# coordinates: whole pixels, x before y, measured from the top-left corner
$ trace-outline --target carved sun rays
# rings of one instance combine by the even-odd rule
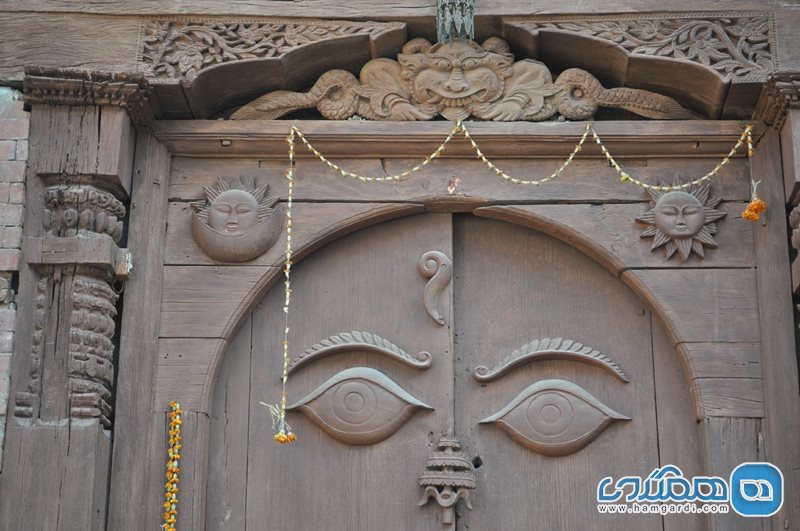
[[[652,237],[651,252],[660,247],[665,246],[666,258],[670,258],[677,252],[684,263],[689,257],[694,251],[699,257],[704,258],[704,245],[716,249],[718,245],[714,237],[718,230],[716,221],[724,217],[727,213],[716,208],[721,203],[721,198],[712,198],[710,194],[710,186],[707,184],[687,192],[681,191],[672,191],[668,192],[648,189],[651,199],[649,211],[635,218],[639,221],[648,225],[641,234],[641,238]],[[693,227],[690,219],[693,215],[696,219],[697,226]]]

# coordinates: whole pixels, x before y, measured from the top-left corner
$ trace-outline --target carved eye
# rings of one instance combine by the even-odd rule
[[[602,403],[584,389],[568,381],[553,379],[538,382],[528,387],[501,410],[480,422],[483,423],[494,423],[518,443],[535,452],[549,456],[564,456],[578,451],[594,439],[612,422],[631,419],[614,411]]]
[[[466,69],[473,69],[477,67],[478,65],[478,61],[474,59],[466,59],[463,63],[463,68]]]
[[[697,206],[691,205],[689,206],[684,207],[682,211],[684,215],[693,215],[698,213],[699,212],[699,208]]]
[[[434,62],[435,66],[441,69],[446,70],[453,68],[451,64],[448,60],[444,59],[435,59]]]
[[[226,203],[217,203],[213,205],[214,209],[222,213],[229,214],[232,210],[232,206]]]
[[[377,443],[387,438],[400,428],[414,413],[417,409],[433,409],[412,396],[384,374],[371,368],[357,367],[339,372],[305,398],[286,409],[301,411],[333,438],[348,445],[365,445]]]
[[[662,206],[659,211],[660,211],[661,215],[673,217],[671,216],[677,216],[678,212],[678,209],[674,207],[670,206]]]
[[[243,214],[252,212],[253,210],[251,206],[245,203],[242,203],[236,206],[236,212],[239,214]]]

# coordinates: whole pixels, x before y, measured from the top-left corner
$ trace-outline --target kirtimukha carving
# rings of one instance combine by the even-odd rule
[[[576,452],[586,446],[613,422],[632,419],[616,412],[601,402],[587,391],[574,383],[558,379],[550,379],[534,383],[518,395],[506,406],[496,413],[480,421],[481,424],[494,423],[519,444],[537,453],[551,457],[564,456]]]
[[[354,352],[363,351],[388,356],[408,366],[419,369],[427,369],[432,365],[433,359],[431,353],[424,351],[419,352],[416,356],[411,355],[390,341],[379,336],[365,331],[352,331],[334,335],[315,344],[290,362],[287,372],[291,373],[300,367],[313,360],[333,354],[343,352]]]
[[[220,178],[216,187],[205,187],[206,202],[192,204],[192,233],[197,245],[210,257],[221,262],[242,262],[251,260],[261,255],[274,245],[280,235],[283,225],[282,209],[274,207],[279,197],[268,195],[270,185],[255,186],[254,178]]]
[[[373,59],[363,67],[358,78],[344,70],[331,70],[322,75],[308,93],[281,91],[271,92],[242,107],[232,115],[232,119],[276,119],[298,109],[316,107],[326,119],[344,120],[356,115],[371,120],[429,120],[439,115],[454,121],[473,116],[484,120],[507,121],[542,121],[561,115],[570,120],[586,120],[591,118],[599,107],[621,108],[652,119],[687,119],[695,116],[671,98],[643,90],[624,88],[605,89],[589,72],[578,69],[566,69],[554,82],[548,68],[540,62],[528,59],[516,61],[506,41],[492,36],[481,45],[470,41],[449,42],[433,45],[425,39],[413,39],[404,46],[396,61],[386,58]]]
[[[424,506],[432,499],[440,506],[440,521],[447,530],[454,529],[455,523],[455,506],[460,498],[471,511],[470,491],[476,487],[476,481],[472,465],[464,452],[460,448],[460,444],[456,438],[442,436],[437,445],[439,450],[432,451],[426,463],[426,470],[422,472],[419,478],[419,485],[425,488],[419,506]]]
[[[511,353],[492,369],[482,365],[476,367],[473,372],[474,379],[483,383],[493,381],[517,366],[529,362],[540,360],[567,359],[587,363],[606,369],[626,383],[630,381],[627,375],[620,369],[618,365],[605,355],[594,349],[569,339],[556,338],[552,339],[545,338],[534,340]]]
[[[355,367],[341,371],[297,403],[288,407],[286,411],[297,410],[301,411],[331,437],[347,445],[368,445],[377,443],[391,436],[419,409],[433,409],[408,393],[382,372],[367,367]]]
[[[651,196],[650,211],[636,218],[636,220],[649,225],[642,233],[641,237],[653,237],[651,251],[665,245],[667,260],[677,252],[684,263],[688,260],[691,252],[695,252],[700,258],[704,258],[704,245],[714,248],[719,246],[713,236],[718,230],[716,221],[726,216],[726,212],[716,209],[722,199],[710,197],[710,186],[707,184],[689,191],[674,191],[666,192],[648,189]]]
[[[438,324],[443,326],[447,324],[447,320],[441,307],[439,298],[446,286],[450,283],[452,276],[452,262],[445,254],[439,251],[430,251],[423,254],[420,258],[418,266],[421,275],[425,278],[429,279],[424,289],[424,294],[423,298],[426,310],[428,313]]]

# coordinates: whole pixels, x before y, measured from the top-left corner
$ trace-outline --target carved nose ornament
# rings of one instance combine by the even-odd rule
[[[426,464],[426,468],[419,477],[419,485],[425,488],[419,506],[424,506],[433,498],[439,506],[440,521],[446,530],[455,530],[455,507],[459,499],[463,500],[468,509],[472,510],[469,493],[476,485],[475,477],[472,465],[464,452],[460,451],[460,445],[456,438],[442,436],[437,445],[440,450],[431,452]]]

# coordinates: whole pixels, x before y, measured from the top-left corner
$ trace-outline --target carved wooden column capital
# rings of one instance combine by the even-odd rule
[[[127,73],[94,72],[85,70],[39,67],[28,67],[25,71],[25,77],[23,82],[26,107],[36,104],[84,106],[88,105],[122,107],[126,109],[132,121],[138,125],[152,122],[154,109],[150,105],[149,86],[143,74]]]
[[[137,127],[153,119],[143,77],[64,70],[30,69],[24,81],[26,105],[31,109],[30,155],[27,173],[25,229],[20,280],[20,312],[27,324],[15,346],[12,368],[13,421],[8,422],[8,444],[17,457],[4,471],[0,483],[0,528],[19,529],[13,508],[22,506],[32,490],[53,503],[42,503],[35,515],[25,514],[25,525],[39,529],[105,529],[105,513],[114,412],[115,341],[119,291],[115,282],[126,279],[131,267],[131,254],[124,248],[126,209],[130,196]],[[23,491],[17,488],[20,479],[40,460],[43,447],[50,455],[63,455],[62,460],[41,469]],[[72,491],[82,493],[81,499],[72,501],[66,516],[63,500]]]
[[[764,85],[753,117],[779,130],[785,121],[789,109],[800,108],[800,72],[780,72],[772,75]]]

